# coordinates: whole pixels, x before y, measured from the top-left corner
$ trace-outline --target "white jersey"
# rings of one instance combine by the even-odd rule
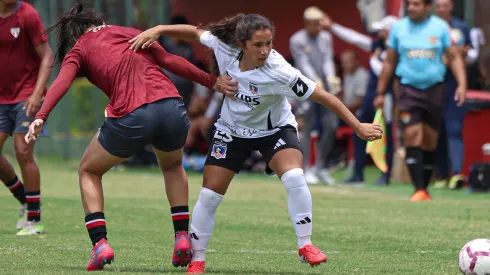
[[[246,138],[257,138],[271,135],[279,131],[282,126],[290,125],[297,128],[297,123],[290,106],[287,97],[291,97],[300,100],[307,100],[316,87],[316,83],[301,74],[299,70],[294,68],[276,51],[272,50],[264,66],[255,70],[241,71],[239,67],[239,60],[242,54],[240,49],[225,44],[209,32],[204,32],[200,38],[201,43],[214,50],[221,74],[227,74],[238,82],[238,91],[235,95],[236,102],[225,96],[219,119],[215,125],[217,129],[237,137]]]

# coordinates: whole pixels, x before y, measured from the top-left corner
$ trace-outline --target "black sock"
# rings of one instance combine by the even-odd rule
[[[171,207],[171,211],[173,224],[175,233],[176,234],[180,231],[184,231],[188,232],[189,224],[189,207],[187,206],[177,206],[175,207]]]
[[[421,149],[418,147],[406,147],[406,154],[405,161],[410,173],[413,184],[416,190],[426,190],[424,183],[424,177],[423,158]]]
[[[103,212],[94,212],[96,213],[91,213],[87,215],[86,215],[85,219],[86,227],[87,229],[93,245],[94,245],[98,242],[103,238],[107,240],[107,231],[106,226],[105,217]]]
[[[27,219],[28,221],[39,222],[41,218],[40,201],[40,191],[30,191],[25,193],[27,204],[27,211],[28,209],[27,215]]]
[[[424,176],[424,185],[426,189],[427,189],[430,183],[430,180],[433,173],[435,167],[436,157],[435,151],[422,151],[423,158]]]
[[[5,185],[19,202],[22,204],[26,204],[26,199],[25,195],[24,186],[17,176],[14,176],[16,177],[12,180],[6,183],[4,183]]]

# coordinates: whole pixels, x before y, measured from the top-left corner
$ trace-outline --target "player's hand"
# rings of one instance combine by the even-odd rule
[[[373,102],[373,105],[376,109],[383,108],[384,104],[384,95],[380,95],[378,94],[375,98]]]
[[[36,115],[36,114],[39,110],[41,106],[42,96],[38,95],[37,93],[33,93],[26,101],[24,106],[23,109],[26,110],[26,113],[28,117],[32,117]]]
[[[42,129],[44,122],[42,119],[35,119],[29,126],[29,130],[27,134],[25,136],[25,140],[27,144],[32,140],[36,140],[37,136],[39,135],[42,130]]]
[[[382,52],[382,49],[378,47],[378,49],[377,47],[372,55],[372,57],[377,58],[379,58]]]
[[[364,140],[369,141],[373,141],[381,138],[383,134],[383,132],[381,128],[381,125],[377,124],[361,123],[358,130],[356,132],[359,137]]]
[[[212,89],[224,95],[233,100],[237,100],[234,96],[235,94],[238,90],[238,82],[232,79],[231,76],[227,75],[222,75],[218,77],[216,82]]]
[[[156,26],[147,30],[141,33],[135,37],[128,41],[132,44],[129,49],[136,51],[141,48],[141,49],[145,49],[151,46],[151,44],[158,40],[158,39],[160,35]]]
[[[330,31],[332,27],[333,23],[332,19],[327,15],[325,14],[323,18],[320,21],[320,25],[321,23],[322,28]]]
[[[457,101],[457,106],[460,107],[464,104],[466,97],[466,88],[460,85],[459,85],[456,90],[454,100]]]

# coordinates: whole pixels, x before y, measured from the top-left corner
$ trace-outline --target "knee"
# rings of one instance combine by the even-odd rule
[[[199,196],[198,201],[205,206],[216,208],[221,202],[224,196],[217,193],[210,189],[203,187],[200,192]]]
[[[17,160],[18,160],[19,164],[26,164],[34,162],[33,153],[27,146],[19,146],[15,148],[15,152]]]
[[[420,146],[422,142],[422,137],[423,137],[421,129],[415,128],[414,130],[413,128],[411,129],[409,128],[404,131],[404,141],[405,145],[410,147],[413,146]]]
[[[299,168],[294,168],[284,173],[281,177],[281,181],[286,189],[287,190],[289,190],[299,188],[306,186],[307,186],[306,181],[304,177],[303,169]]]
[[[180,157],[179,159],[171,160],[167,160],[159,163],[159,165],[161,169],[164,173],[172,172],[176,172],[182,170],[183,168],[182,164],[182,160]]]

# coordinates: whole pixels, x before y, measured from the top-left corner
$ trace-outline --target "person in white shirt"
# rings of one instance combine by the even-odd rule
[[[309,7],[304,12],[304,28],[292,35],[290,39],[290,50],[293,58],[295,67],[305,76],[314,81],[321,87],[332,92],[334,88],[331,80],[336,76],[334,60],[333,40],[332,35],[323,28],[320,22],[324,14],[318,7]],[[302,116],[303,126],[301,130],[301,138],[305,164],[308,164],[310,157],[310,135],[317,127],[317,125],[321,125],[321,134],[317,142],[316,158],[315,167],[309,167],[305,165],[305,176],[309,184],[317,184],[320,180],[330,185],[334,184],[334,180],[329,174],[325,166],[325,161],[334,148],[336,140],[336,132],[338,125],[338,121],[334,113],[314,102],[305,101],[300,104],[304,112]]]
[[[351,126],[362,139],[375,140],[382,136],[380,125],[362,124],[356,118],[339,100],[295,69],[276,51],[272,49],[274,27],[270,21],[263,16],[255,14],[239,14],[202,28],[186,25],[157,26],[142,33],[129,41],[133,50],[145,49],[163,34],[191,41],[198,41],[213,50],[220,73],[228,75],[238,82],[238,92],[233,96],[227,96],[224,100],[220,116],[215,125],[216,129],[205,164],[203,186],[192,214],[191,232],[193,253],[191,262],[186,272],[194,274],[204,273],[205,263],[205,251],[213,231],[217,208],[234,176],[238,173],[243,162],[252,150],[258,150],[263,154],[270,169],[278,175],[287,191],[289,214],[298,238],[298,253],[303,262],[315,265],[325,262],[328,258],[309,240],[312,233],[312,198],[303,174],[303,159],[297,134],[297,124],[287,97],[291,97],[301,100],[311,99],[332,110]]]
[[[367,90],[358,114],[359,120],[363,122],[373,121],[376,110],[373,105],[374,98],[376,97],[376,88],[379,76],[380,76],[387,49],[386,42],[392,25],[399,20],[394,16],[386,16],[381,21],[373,23],[371,27],[377,31],[377,38],[375,39],[333,22],[329,16],[325,16],[321,22],[324,27],[342,40],[358,47],[366,52],[371,53],[371,57],[369,61],[370,69],[370,75]],[[388,167],[388,171],[381,174],[375,184],[384,186],[389,184],[390,179],[394,148],[394,139],[392,135],[392,126],[394,99],[393,94],[392,83],[389,84],[385,98],[385,104],[383,110],[386,127],[390,131],[386,131],[387,146],[386,151],[386,160]],[[344,182],[347,184],[364,184],[364,167],[366,160],[366,142],[354,136],[355,142],[355,149],[353,171],[353,175]]]

